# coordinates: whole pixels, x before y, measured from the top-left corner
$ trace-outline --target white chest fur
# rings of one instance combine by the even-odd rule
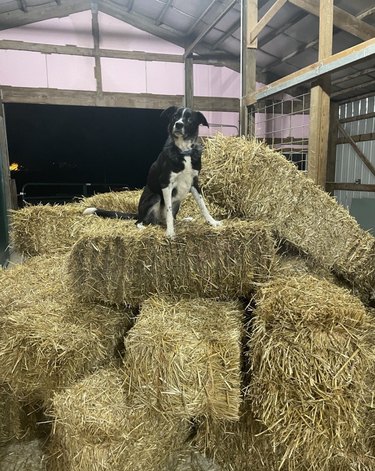
[[[172,194],[173,194],[172,201],[180,201],[185,198],[191,189],[194,177],[198,175],[198,171],[192,168],[191,160],[191,156],[184,156],[184,163],[185,165],[183,170],[177,173],[172,172],[170,179],[170,186],[172,191],[175,190]]]

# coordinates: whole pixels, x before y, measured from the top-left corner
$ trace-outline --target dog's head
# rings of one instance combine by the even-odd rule
[[[171,137],[175,139],[181,138],[187,140],[195,139],[198,135],[199,124],[209,127],[208,123],[205,117],[201,112],[192,110],[193,109],[181,107],[179,108],[172,106],[162,112],[161,117],[169,120],[168,131]]]

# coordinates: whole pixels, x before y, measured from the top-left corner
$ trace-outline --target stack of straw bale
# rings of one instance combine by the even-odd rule
[[[83,304],[78,301],[65,282],[64,272],[65,256],[57,255],[53,257],[35,257],[26,263],[0,273],[0,283],[2,287],[2,295],[0,301],[0,380],[9,384],[12,390],[19,396],[45,400],[50,398],[54,390],[71,384],[81,376],[101,365],[113,360],[118,343],[131,324],[130,312],[96,304]]]
[[[84,229],[88,227],[95,227],[97,219],[81,215],[85,208],[94,207],[136,214],[141,191],[122,191],[105,193],[82,199],[80,202],[61,205],[28,206],[22,209],[12,212],[11,217],[12,233],[12,247],[18,252],[26,256],[55,254],[57,250],[67,252],[79,237]],[[191,195],[182,203],[178,219],[193,217],[201,221],[202,217],[196,204]],[[216,205],[207,203],[212,214],[220,219],[225,218],[225,211]]]
[[[243,336],[243,309],[235,302],[224,302],[200,299],[179,300],[155,296],[143,303],[137,322],[125,339],[125,371],[130,380],[131,392],[146,406],[152,406],[166,414],[187,419],[194,417],[210,417],[215,419],[238,420],[241,400],[241,344]]]
[[[217,297],[221,299],[231,299],[250,295],[255,284],[266,279],[275,254],[273,240],[265,224],[242,221],[229,221],[219,228],[213,228],[207,224],[193,223],[183,223],[177,229],[177,238],[172,241],[166,238],[164,229],[154,226],[149,226],[141,231],[131,223],[124,221],[104,220],[97,218],[96,227],[87,231],[74,246],[69,256],[68,267],[72,284],[78,296],[85,300],[97,300],[119,305],[123,304],[138,305],[151,295],[157,293],[177,296],[200,297]]]
[[[260,289],[249,345],[252,373],[248,396],[254,414],[264,425],[269,432],[269,439],[278,456],[279,466],[285,465],[289,469],[328,470],[334,465],[339,469],[361,464],[365,467],[370,459],[365,444],[364,418],[366,414],[368,391],[366,380],[369,369],[374,367],[374,348],[368,335],[374,328],[373,319],[369,316],[361,302],[347,291],[324,280],[307,275],[305,276],[278,278],[271,281]]]
[[[190,425],[188,421],[165,416],[151,407],[146,406],[138,401],[137,397],[127,393],[123,385],[124,373],[114,369],[102,369],[54,397],[51,414],[56,420],[49,466],[50,471],[164,471],[167,463],[172,470],[173,454],[177,458],[190,432]]]
[[[375,238],[360,228],[356,221],[349,215],[348,211],[317,186],[280,154],[258,141],[241,138],[230,138],[219,135],[207,141],[203,158],[202,185],[208,198],[215,203],[224,207],[230,216],[269,221],[279,239],[286,240],[303,252],[307,253],[328,269],[332,269],[351,283],[366,297],[374,296],[375,276]]]

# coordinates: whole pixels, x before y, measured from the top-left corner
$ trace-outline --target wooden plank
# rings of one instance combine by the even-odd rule
[[[324,77],[311,87],[311,94],[310,122],[309,135],[308,158],[307,174],[317,184],[324,188],[326,183],[327,165],[329,141],[330,101],[330,77]],[[319,28],[319,60],[323,60],[332,54],[333,36],[333,0],[321,0],[320,5]]]
[[[95,52],[94,48],[81,47],[70,45],[54,45],[38,43],[10,40],[0,40],[0,49],[13,50],[19,50],[37,52],[47,54],[54,54],[75,55],[95,57]],[[124,51],[112,49],[100,49],[98,53],[100,57],[116,58],[125,59],[147,61],[176,62],[183,63],[183,56],[176,54],[151,53],[140,51]]]
[[[346,67],[350,65],[358,63],[375,56],[375,38],[364,42],[333,55],[308,66],[259,89],[255,92],[246,96],[246,102],[249,106],[257,101],[292,88],[298,85],[315,80],[323,76]]]
[[[110,107],[133,108],[158,109],[163,109],[173,105],[183,105],[184,96],[148,94],[146,93],[126,93],[104,92],[100,95],[95,92],[90,91],[31,88],[27,87],[12,87],[2,86],[0,90],[4,103],[56,104],[61,105]],[[196,108],[202,111],[211,111],[238,112],[239,108],[239,99],[234,98],[214,97],[199,97],[194,97],[194,104]]]
[[[334,181],[335,177],[336,161],[336,151],[337,143],[338,127],[339,105],[336,103],[331,101],[330,108],[329,138],[328,148],[327,169],[327,181]]]
[[[333,17],[333,24],[340,29],[349,33],[365,41],[375,37],[375,27],[363,21],[338,7],[334,6]],[[319,16],[319,0],[289,0],[289,2],[316,16]]]
[[[242,47],[242,70],[241,81],[243,98],[241,99],[240,118],[240,135],[254,135],[254,125],[251,130],[249,127],[248,113],[249,111],[244,97],[255,92],[256,88],[256,55],[257,39],[250,44],[250,31],[254,28],[258,21],[258,0],[242,0],[243,21],[242,28],[242,43],[248,45],[249,43],[251,47]]]
[[[373,133],[368,133],[360,135],[356,135],[350,136],[351,140],[355,142],[363,142],[368,141],[375,140],[375,132]],[[346,144],[350,142],[346,137],[338,137],[337,140],[337,145],[342,144]]]
[[[365,155],[358,147],[355,142],[352,138],[347,132],[343,126],[339,123],[338,125],[338,129],[345,137],[346,138],[353,149],[363,162],[373,175],[375,176],[375,168],[370,161]]]
[[[335,190],[360,191],[371,192],[375,192],[375,184],[365,184],[347,183],[327,182],[326,187],[328,191],[332,192]]]
[[[159,26],[161,25],[167,12],[171,5],[172,1],[173,0],[166,0],[166,1],[159,16],[157,18],[155,22],[156,25]]]
[[[259,34],[264,28],[271,20],[280,10],[287,2],[289,0],[276,0],[276,1],[262,17],[251,31],[250,34],[250,44],[257,38]]]
[[[29,6],[29,10],[27,14],[22,11],[13,11],[1,14],[0,23],[0,30],[3,30],[44,20],[54,18],[59,18],[90,9],[90,0],[64,0],[64,3],[60,5],[53,3],[37,6]]]
[[[12,209],[11,184],[10,169],[8,145],[7,138],[4,106],[2,101],[0,101],[0,164],[1,168],[0,177],[0,185],[3,184],[5,203],[6,209]]]
[[[184,76],[185,85],[184,104],[185,107],[194,108],[194,87],[193,64],[193,58],[189,56],[185,59]]]
[[[369,112],[371,113],[362,114],[351,117],[345,118],[340,119],[339,121],[341,124],[349,122],[353,122],[366,119],[375,118],[375,112]]]
[[[100,33],[99,28],[98,11],[97,6],[93,2],[92,7],[92,32],[94,47],[95,66],[95,70],[96,88],[98,93],[103,92],[102,79],[101,60],[99,55]]]
[[[203,30],[192,43],[185,48],[185,52],[184,56],[186,57],[191,53],[193,52],[195,48],[202,40],[216,25],[232,8],[237,2],[237,0],[232,0],[224,9],[221,13],[219,13],[212,23],[211,23],[205,28]]]

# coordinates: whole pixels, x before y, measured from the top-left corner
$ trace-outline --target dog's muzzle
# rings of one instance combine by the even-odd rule
[[[179,134],[183,135],[184,133],[184,124],[181,122],[176,122],[173,127],[173,133],[175,134]]]

